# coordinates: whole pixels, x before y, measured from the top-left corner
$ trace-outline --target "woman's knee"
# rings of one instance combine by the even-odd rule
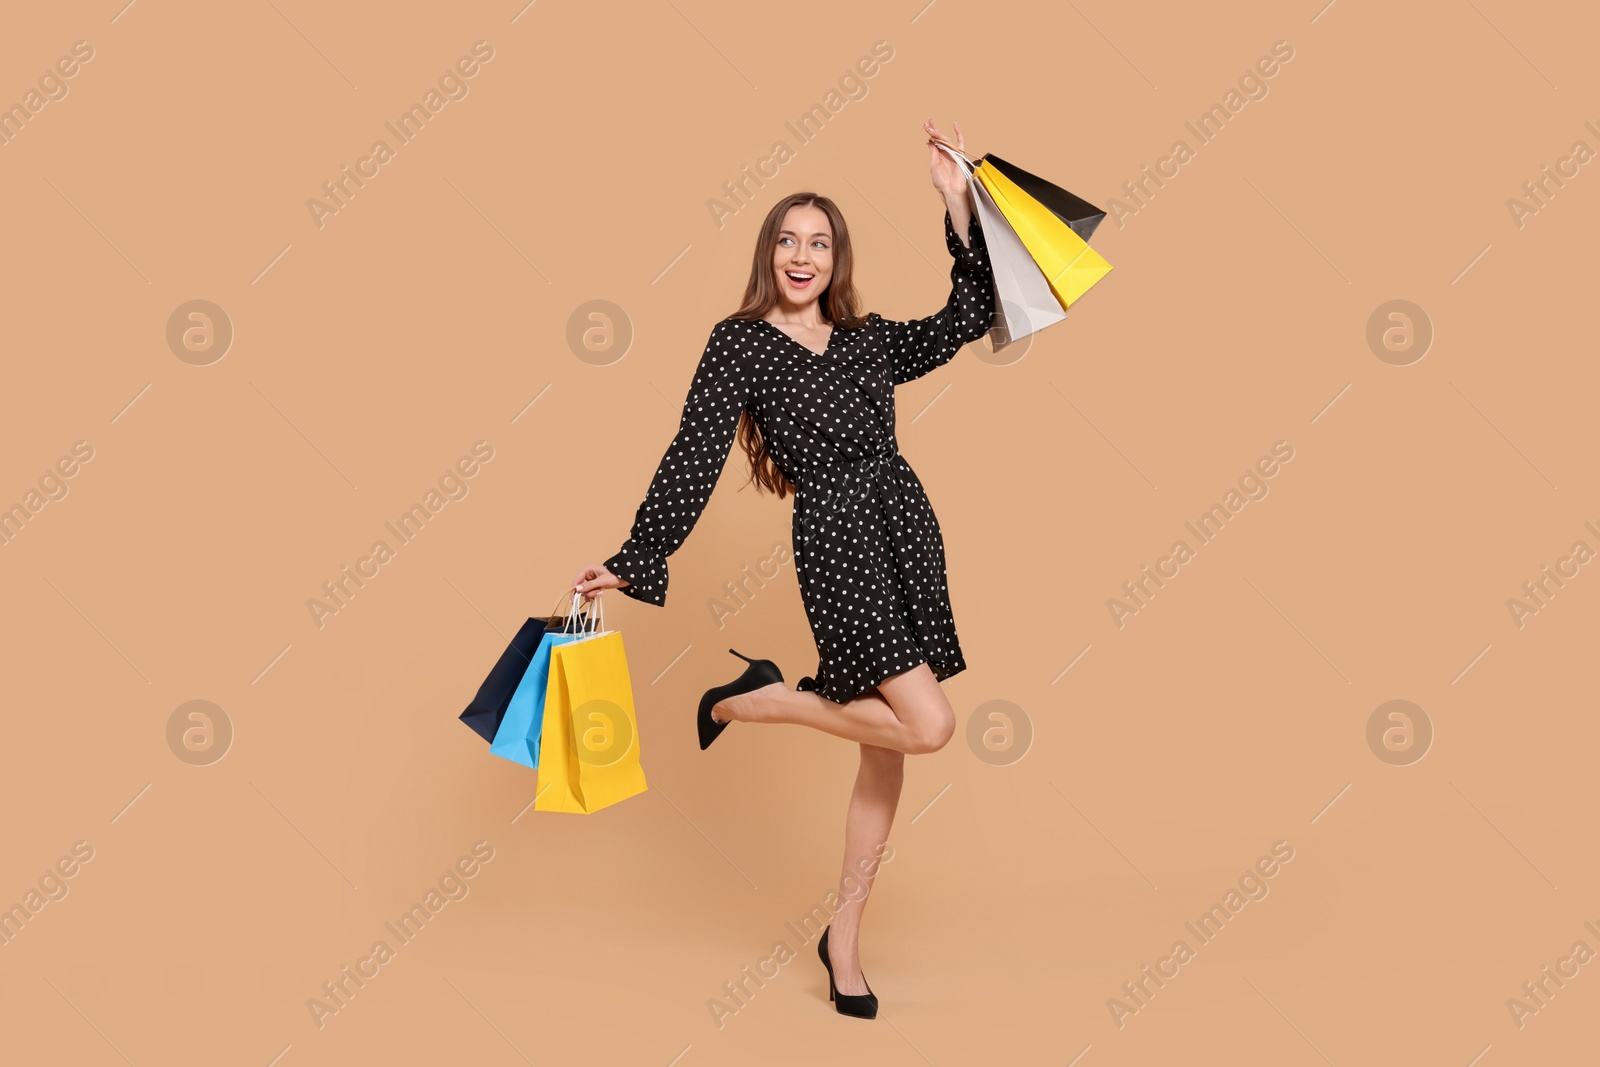
[[[884,680],[878,689],[906,730],[906,743],[903,751],[909,754],[925,754],[938,751],[948,743],[955,730],[955,714],[930,668],[924,663],[912,669]]]
[[[938,713],[921,716],[909,725],[909,746],[906,751],[910,754],[929,754],[941,750],[949,741],[953,735],[955,727],[955,717],[953,711],[947,707]]]

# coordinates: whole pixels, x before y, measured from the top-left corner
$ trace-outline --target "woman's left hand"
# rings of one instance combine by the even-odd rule
[[[944,139],[931,117],[922,126],[929,136],[930,168],[933,185],[947,201],[965,198],[968,180],[964,168],[935,142],[935,138]],[[958,123],[953,123],[955,135],[953,140],[957,148],[964,149],[964,139]]]

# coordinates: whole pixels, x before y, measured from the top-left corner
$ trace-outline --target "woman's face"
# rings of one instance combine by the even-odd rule
[[[829,285],[833,269],[833,239],[827,214],[816,205],[796,205],[788,210],[781,225],[774,256],[774,272],[781,303],[791,312],[809,306]]]

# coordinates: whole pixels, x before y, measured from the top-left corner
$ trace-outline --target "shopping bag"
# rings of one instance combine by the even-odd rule
[[[1086,243],[1105,216],[1106,212],[1068,191],[1009,163],[991,153],[985,153],[981,158],[985,165],[994,167],[1026,193],[1038,201],[1064,222]]]
[[[970,180],[979,182],[1044,276],[1059,305],[1065,310],[1114,268],[1087,244],[1078,230],[1092,232],[1103,212],[1065,190],[985,153],[974,163],[960,149],[939,137],[932,140],[971,165]],[[1043,194],[1056,211],[1024,188],[1024,183]],[[1018,174],[1022,183],[1009,175]]]
[[[1053,293],[1064,308],[1068,308],[1114,268],[1087,244],[1077,233],[998,169],[980,160],[973,176],[981,182],[1045,276]]]
[[[529,662],[508,701],[500,724],[491,740],[490,753],[531,768],[537,767],[543,701],[547,683],[550,651],[555,645],[579,637],[581,619],[570,613],[567,617],[552,616],[547,620],[548,624],[529,658]]]
[[[961,155],[947,146],[941,145],[966,171],[992,269],[996,311],[989,333],[992,347],[996,353],[1008,345],[1067,317],[1067,312],[1056,298],[1042,272],[1010,225],[1006,221],[983,184],[970,178],[974,166]]]
[[[579,633],[565,633],[557,630],[544,633],[531,661],[508,704],[504,718],[491,743],[490,753],[534,769],[538,766],[543,713],[553,649],[559,645],[577,639]]]
[[[504,717],[508,703],[533,657],[542,636],[547,629],[561,626],[564,621],[561,616],[529,617],[502,654],[459,719],[487,741],[492,741]]]
[[[603,629],[603,619],[598,628],[551,649],[548,689],[544,709],[535,810],[589,814],[647,790],[647,785],[640,758],[638,727],[621,631]]]
[[[550,620],[529,617],[496,663],[459,719],[487,741],[492,741],[504,717],[507,705],[531,660],[548,625]]]

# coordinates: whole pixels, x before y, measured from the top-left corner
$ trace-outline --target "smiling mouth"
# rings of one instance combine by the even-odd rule
[[[786,271],[785,274],[793,288],[802,290],[808,287],[814,279],[814,275],[810,272],[796,271]]]

